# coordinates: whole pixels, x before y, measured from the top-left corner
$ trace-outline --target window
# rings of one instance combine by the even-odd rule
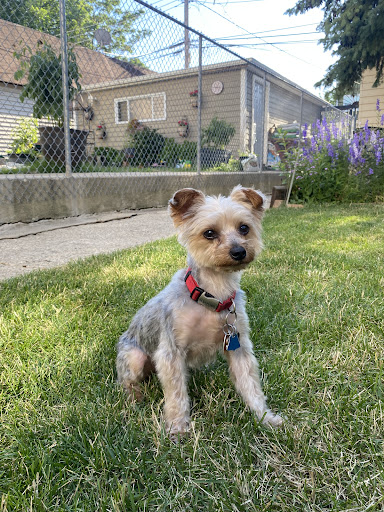
[[[116,124],[128,123],[131,119],[137,119],[142,122],[149,121],[157,121],[166,119],[166,97],[165,93],[155,93],[157,94],[144,95],[125,98],[121,98],[115,99],[115,120]]]

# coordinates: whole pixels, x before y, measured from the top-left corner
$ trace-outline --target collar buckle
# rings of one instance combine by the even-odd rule
[[[220,304],[220,301],[209,293],[203,290],[203,291],[200,295],[197,300],[198,303],[203,305],[207,308],[213,311],[217,311],[218,308]]]

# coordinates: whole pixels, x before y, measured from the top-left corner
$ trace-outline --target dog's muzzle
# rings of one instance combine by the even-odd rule
[[[232,259],[236,261],[241,261],[245,259],[246,255],[246,251],[243,247],[239,246],[235,246],[230,249],[229,253]]]

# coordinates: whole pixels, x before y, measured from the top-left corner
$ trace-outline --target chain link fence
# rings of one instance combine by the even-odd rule
[[[266,188],[278,182],[279,166],[286,147],[300,139],[303,124],[311,125],[325,113],[343,124],[346,131],[351,130],[352,117],[335,110],[328,104],[257,61],[242,57],[139,0],[123,0],[111,10],[101,10],[98,1],[86,2],[87,13],[76,12],[77,2],[60,0],[44,18],[35,10],[17,12],[18,1],[4,0],[0,9],[0,184],[2,222],[35,219],[47,216],[61,216],[101,210],[157,206],[176,189],[185,186],[197,186],[208,191],[225,192],[236,183],[258,185],[265,170],[269,175]],[[285,140],[284,148],[280,141],[283,132]],[[51,205],[44,211],[44,203]]]

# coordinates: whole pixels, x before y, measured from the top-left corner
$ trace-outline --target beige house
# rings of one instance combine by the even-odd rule
[[[256,61],[249,62],[238,60],[218,64],[203,66],[201,97],[201,124],[204,131],[214,117],[224,121],[235,128],[235,133],[227,148],[236,156],[242,153],[250,153],[263,154],[264,164],[267,158],[268,130],[274,125],[297,123],[312,123],[321,117],[322,111],[331,105]],[[91,122],[91,130],[96,130],[97,126],[103,126],[105,137],[96,140],[96,145],[123,149],[128,143],[127,129],[131,120],[136,119],[168,138],[173,138],[177,142],[196,141],[198,132],[198,110],[195,105],[196,97],[189,95],[198,89],[198,68],[192,68],[158,74],[150,74],[143,76],[111,81],[107,84],[93,84],[84,87],[82,93],[82,103],[92,105],[94,116]],[[188,132],[180,135],[180,122],[188,123]]]
[[[384,114],[384,81],[377,87],[373,87],[376,75],[376,71],[374,67],[373,69],[364,71],[362,78],[360,89],[359,112],[359,125],[363,127],[367,119],[369,126],[375,127],[380,126],[381,115]],[[380,113],[376,108],[377,100],[379,100],[381,111]]]

